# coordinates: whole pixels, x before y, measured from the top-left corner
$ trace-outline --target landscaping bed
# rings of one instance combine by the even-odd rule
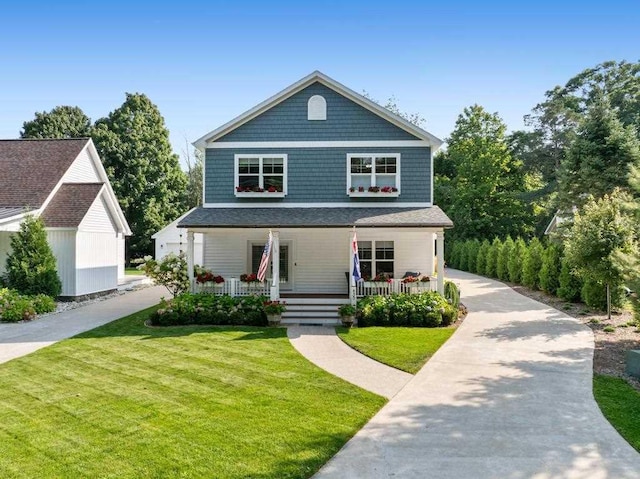
[[[623,378],[629,382],[634,388],[640,391],[640,380],[629,376],[625,374],[626,361],[625,356],[627,350],[640,349],[640,333],[639,328],[632,324],[633,316],[630,310],[623,310],[612,313],[612,317],[609,321],[605,312],[595,310],[582,303],[571,303],[540,291],[534,291],[526,287],[507,283],[512,288],[519,293],[559,310],[579,320],[593,330],[595,339],[595,348],[593,362],[594,373]]]

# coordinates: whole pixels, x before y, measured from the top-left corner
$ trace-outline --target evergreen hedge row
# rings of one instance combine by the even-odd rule
[[[450,246],[447,264],[453,268],[485,276],[526,286],[532,289],[538,289],[572,302],[582,300],[590,307],[606,310],[606,292],[605,285],[595,279],[584,281],[572,272],[572,267],[564,257],[561,244],[552,243],[545,245],[537,237],[526,243],[522,238],[513,239],[508,237],[503,241],[497,238],[490,242],[486,239],[481,242],[477,239],[457,242]],[[612,294],[612,304],[620,307],[625,299],[621,289],[617,288]]]

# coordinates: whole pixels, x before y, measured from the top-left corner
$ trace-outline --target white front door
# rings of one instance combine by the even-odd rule
[[[291,269],[291,251],[292,251],[290,242],[285,242],[281,241],[280,246],[280,290],[292,290]],[[251,270],[253,273],[257,273],[264,248],[264,244],[253,243],[251,246]],[[272,277],[272,265],[271,263],[266,277]]]

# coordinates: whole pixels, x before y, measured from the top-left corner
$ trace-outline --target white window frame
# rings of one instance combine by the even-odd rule
[[[255,198],[281,198],[287,196],[287,188],[288,154],[255,154],[243,153],[234,155],[234,192],[235,196],[244,198],[248,197]],[[269,192],[265,190],[264,192],[238,192],[237,189],[239,185],[239,163],[242,158],[259,158],[259,187],[264,189],[264,183],[263,160],[273,158],[283,158],[283,192]]]
[[[401,191],[400,184],[401,153],[349,153],[347,156],[347,195],[351,197],[370,197],[381,198],[398,197]],[[391,157],[396,159],[395,187],[398,191],[394,192],[372,192],[366,191],[362,192],[356,191],[350,191],[352,184],[351,161],[353,157],[357,158],[362,157],[368,157],[372,159],[371,178],[371,186],[377,186],[376,182],[375,163],[376,159],[382,157]],[[357,175],[368,176],[367,174],[359,174]]]
[[[396,278],[396,242],[393,240],[382,240],[380,239],[376,240],[359,240],[358,243],[370,242],[372,255],[371,259],[364,259],[360,262],[371,262],[371,280],[376,276],[377,264],[378,262],[382,262],[386,263],[388,262],[392,263],[393,267],[393,277]],[[378,259],[376,255],[376,249],[377,243],[384,243],[392,243],[393,246],[394,256],[393,260],[383,259]]]

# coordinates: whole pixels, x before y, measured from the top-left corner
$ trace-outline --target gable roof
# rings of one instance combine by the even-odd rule
[[[429,143],[434,151],[440,147],[443,142],[432,134],[397,115],[385,108],[334,80],[319,71],[314,72],[249,110],[227,123],[201,137],[193,143],[196,148],[204,149],[208,142],[215,141],[307,87],[316,82],[320,83],[333,90],[354,102],[402,129]]]
[[[9,208],[34,209],[40,208],[87,143],[88,139],[40,139],[0,140],[0,207]]]
[[[109,181],[108,177],[94,144],[90,138],[79,138],[77,139],[32,139],[0,140],[0,223],[7,224],[18,221],[27,213],[40,214],[45,210],[62,187],[73,182],[62,183],[73,162],[85,151],[104,187],[104,199],[119,231],[126,235],[131,235],[132,233]],[[69,201],[76,201],[75,197],[71,196]]]
[[[44,210],[41,217],[47,227],[78,227],[84,218],[93,203],[104,187],[104,183],[67,183],[62,185]]]

